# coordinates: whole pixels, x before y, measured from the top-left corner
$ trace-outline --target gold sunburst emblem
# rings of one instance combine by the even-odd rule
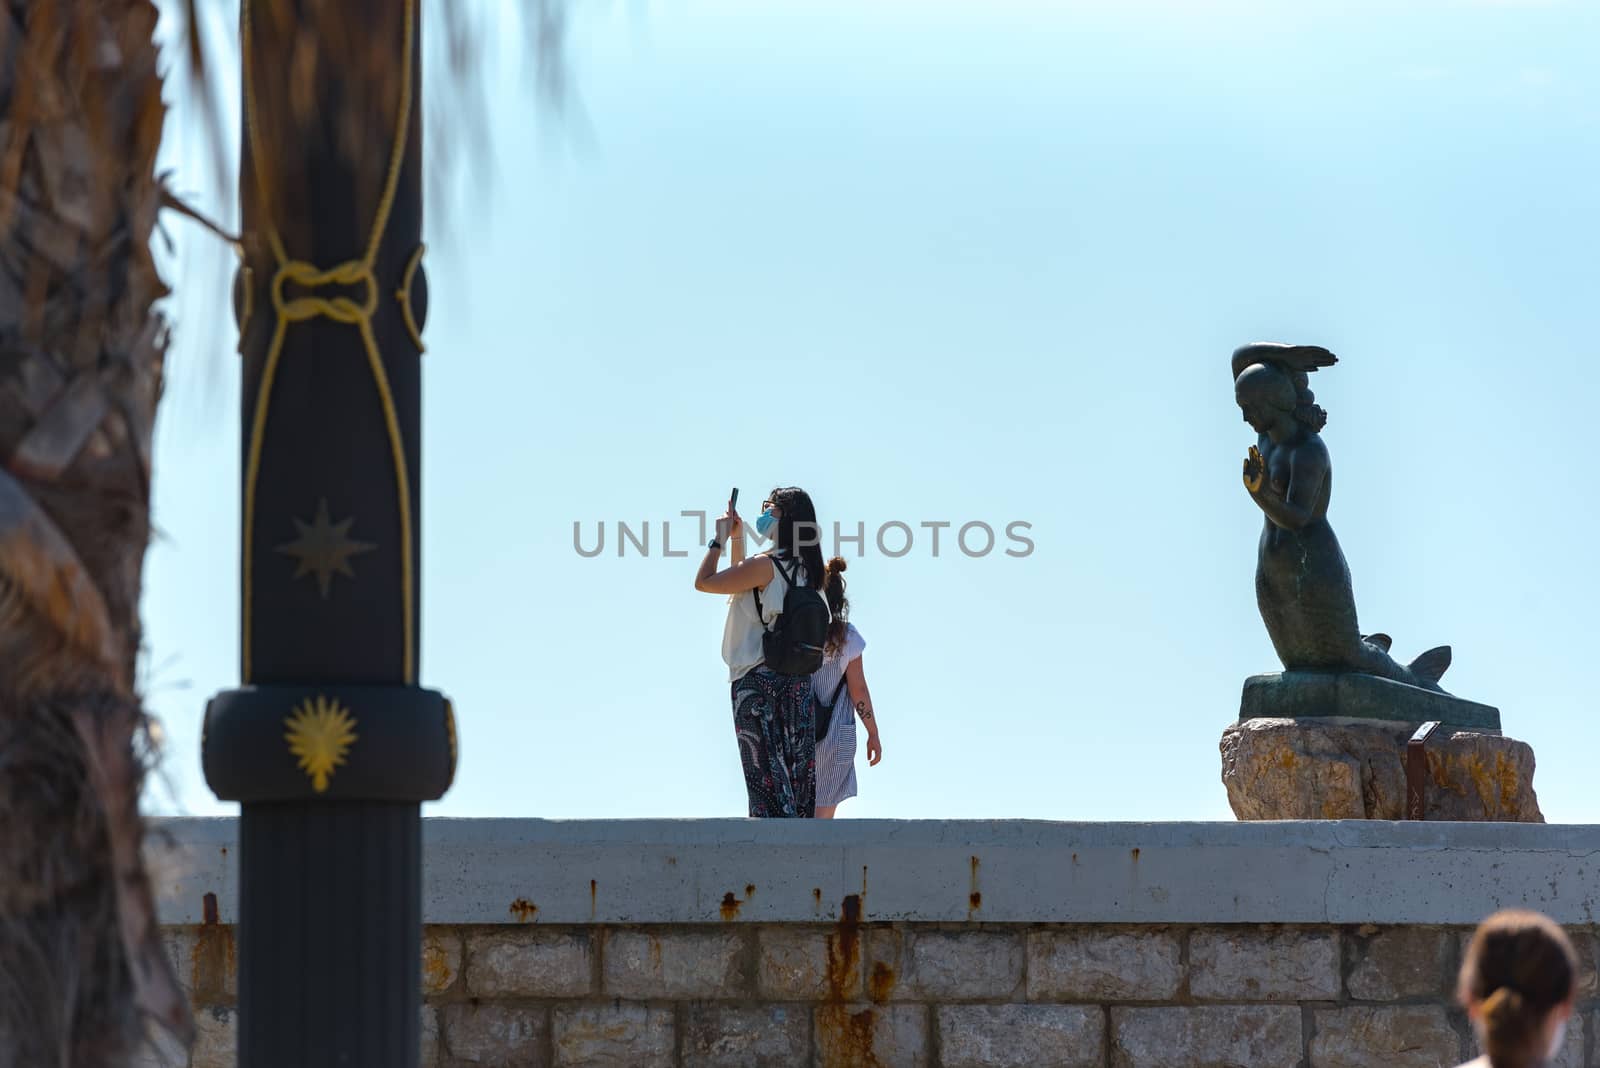
[[[308,775],[316,792],[321,793],[327,790],[329,779],[336,769],[345,762],[350,747],[359,737],[354,731],[357,722],[346,707],[319,695],[316,699],[306,699],[285,721],[286,732],[284,737],[292,754],[297,757],[299,768]]]

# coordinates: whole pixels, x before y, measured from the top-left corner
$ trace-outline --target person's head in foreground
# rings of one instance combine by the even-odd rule
[[[1560,1053],[1576,998],[1577,964],[1573,947],[1561,928],[1542,914],[1525,910],[1505,910],[1492,915],[1478,927],[1466,951],[1460,975],[1458,996],[1467,1010],[1486,1057],[1472,1063],[1493,1068],[1540,1068]]]

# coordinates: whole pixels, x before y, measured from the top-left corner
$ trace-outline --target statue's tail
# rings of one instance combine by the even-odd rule
[[[1436,685],[1452,662],[1451,646],[1445,645],[1428,650],[1420,655],[1408,666],[1411,673],[1419,679]]]
[[[1439,646],[1423,653],[1403,669],[1412,678],[1399,681],[1412,681],[1427,688],[1437,688],[1440,679],[1452,662],[1451,646]],[[1368,646],[1380,651],[1387,657],[1392,645],[1392,638],[1382,632],[1362,636],[1362,642]]]

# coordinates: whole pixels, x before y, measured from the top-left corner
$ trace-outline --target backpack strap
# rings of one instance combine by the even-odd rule
[[[795,571],[787,573],[783,571],[780,558],[769,553],[768,557],[777,571],[784,576],[787,582],[792,586],[796,584],[793,576],[797,571],[797,564]],[[759,587],[752,587],[752,592],[755,600],[758,622],[765,631],[766,625],[764,620]]]
[[[797,585],[797,577],[799,564],[798,560],[792,561],[793,566],[787,572],[783,570],[781,559],[775,556],[773,558],[774,564],[783,575],[791,587]]]

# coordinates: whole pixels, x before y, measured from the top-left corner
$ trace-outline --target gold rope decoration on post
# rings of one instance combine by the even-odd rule
[[[270,289],[277,323],[266,356],[254,411],[247,462],[243,508],[243,618],[242,679],[247,683],[252,680],[253,535],[256,491],[265,428],[273,385],[288,325],[321,316],[358,327],[384,417],[394,465],[400,517],[404,651],[403,670],[405,684],[415,683],[411,501],[405,452],[392,395],[370,320],[378,305],[378,288],[372,269],[392,209],[408,133],[411,108],[415,0],[404,0],[404,67],[396,130],[383,190],[363,256],[326,269],[289,257],[270,219],[265,227],[277,267]],[[259,194],[268,187],[261,169],[251,54],[251,0],[240,0],[245,109],[245,134],[251,149]],[[359,304],[343,296],[328,299],[312,296],[285,299],[284,286],[291,282],[309,288],[332,283],[365,286],[365,299]]]
[[[405,269],[401,283],[394,295],[400,307],[404,323],[420,354],[426,352],[420,329],[415,319],[411,299],[411,291],[415,275],[420,266],[426,250],[426,243],[419,243]]]

